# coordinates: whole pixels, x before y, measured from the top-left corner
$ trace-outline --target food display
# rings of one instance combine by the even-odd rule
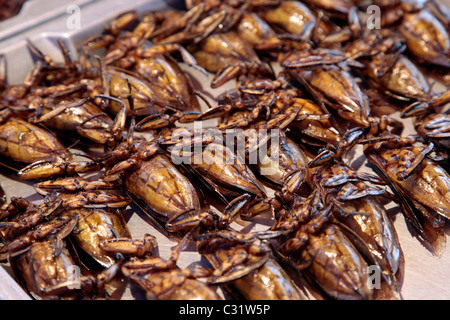
[[[51,13],[47,26],[37,17],[35,25],[0,38],[0,200],[0,263],[32,299],[276,300],[338,299],[353,300],[428,298],[413,293],[415,284],[443,286],[439,298],[450,298],[449,288],[419,268],[419,253],[443,269],[450,266],[446,247],[450,209],[450,180],[448,158],[449,117],[445,110],[450,101],[450,43],[448,6],[434,1],[279,0],[135,1],[111,7],[111,2],[92,0],[62,5]]]

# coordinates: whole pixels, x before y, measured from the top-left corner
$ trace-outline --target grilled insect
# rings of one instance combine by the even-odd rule
[[[365,173],[358,173],[342,162],[328,164],[324,164],[310,169],[311,173],[309,183],[319,189],[324,203],[334,203],[333,214],[346,228],[349,237],[358,249],[367,248],[362,254],[371,256],[371,265],[376,265],[380,267],[384,279],[388,285],[384,290],[376,293],[385,295],[384,298],[400,298],[400,283],[403,267],[403,256],[397,233],[391,220],[380,201],[380,196],[386,196],[386,190],[375,185],[387,183],[376,176]]]
[[[344,58],[342,53],[334,50],[317,50],[317,52],[313,51],[305,51],[304,53],[292,52],[286,54],[280,55],[279,59],[282,66],[287,69],[292,76],[305,86],[323,107],[327,113],[325,105],[335,110],[338,116],[355,124],[362,127],[368,127],[369,123],[370,107],[368,98],[350,73],[336,64],[345,61],[353,66],[354,62],[350,59]]]
[[[398,29],[405,39],[409,52],[419,61],[423,61],[430,64],[450,68],[450,60],[449,56],[450,48],[450,40],[448,30],[430,11],[425,8],[418,12],[414,12],[405,14]]]
[[[28,248],[36,242],[42,241],[51,237],[55,237],[55,235],[61,239],[63,239],[68,236],[76,224],[77,218],[77,214],[72,214],[64,217],[57,217],[47,222],[42,223],[37,226],[26,231],[19,235],[11,234],[11,232],[6,232],[2,229],[2,237],[4,240],[4,244],[0,250],[0,260],[4,260],[19,253],[23,250]],[[12,223],[8,223],[7,226],[11,227]],[[5,225],[2,221],[3,229]]]
[[[34,298],[39,299],[45,298],[46,299],[56,298],[58,297],[48,294],[49,289],[59,283],[69,281],[73,275],[73,268],[77,265],[67,247],[67,243],[63,240],[57,238],[33,243],[28,250],[10,258],[10,261],[17,278]]]
[[[306,199],[294,195],[289,201],[289,205],[285,209],[278,212],[276,221],[273,227],[266,233],[271,237],[278,234],[278,239],[272,243],[278,256],[298,270],[323,290],[325,294],[337,299],[372,299],[374,295],[373,288],[368,285],[368,264],[353,244],[338,227],[330,221],[333,204],[324,205],[319,192],[315,191]]]
[[[250,44],[245,41],[235,31],[231,31],[226,33],[219,33],[213,34],[204,39],[196,46],[192,48],[193,54],[199,65],[211,72],[215,73],[213,80],[211,82],[211,87],[216,88],[237,77],[248,73],[253,74],[257,74],[263,76],[270,76],[272,71],[262,62]]]
[[[281,115],[286,115],[286,118],[271,126],[279,128],[281,124],[285,125],[286,121],[291,121],[287,125],[295,140],[307,145],[318,145],[331,144],[336,145],[342,140],[339,132],[333,125],[333,119],[329,113],[312,100],[304,97],[304,94],[297,88],[292,85],[293,80],[286,71],[279,73],[277,80],[265,79],[253,79],[243,80],[238,88],[242,95],[242,99],[252,101],[256,96],[255,109],[261,109],[256,113],[261,118],[268,114],[268,123],[272,122]],[[296,119],[290,120],[290,115],[297,113]],[[273,99],[272,103],[267,102],[269,98]],[[255,118],[253,110],[251,119]],[[262,112],[266,109],[265,113]]]
[[[365,38],[359,39],[352,43],[347,49],[349,55],[359,54],[368,58],[362,60],[365,66],[364,72],[369,79],[378,87],[401,100],[411,100],[414,102],[402,111],[402,117],[409,117],[423,114],[427,109],[445,105],[450,99],[450,93],[446,91],[439,93],[432,93],[432,89],[426,77],[412,61],[402,53],[405,48],[401,43],[401,39],[389,32],[384,32],[372,33]]]
[[[307,2],[303,3],[299,1],[282,1],[279,6],[262,7],[255,10],[257,14],[275,28],[279,33],[278,38],[282,39],[286,45],[286,40],[289,41],[289,46],[298,47],[298,41],[302,42],[306,40],[312,40],[316,45],[324,47],[347,41],[358,34],[361,28],[359,24],[356,8],[349,7],[346,17],[349,21],[348,26],[340,27],[329,19],[329,17],[309,8]]]
[[[434,146],[431,142],[424,146],[416,145],[416,137],[400,137],[393,134],[359,141],[365,145],[364,151],[369,161],[377,167],[389,180],[400,198],[400,202],[407,219],[417,231],[421,241],[436,255],[441,255],[445,247],[446,239],[443,229],[445,221],[449,218],[449,202],[447,197],[450,178],[447,172],[439,165],[427,156],[432,150]]]
[[[44,129],[19,118],[7,115],[0,126],[0,151],[2,155],[12,160],[25,163],[32,163],[39,160],[51,160],[55,161],[59,159],[70,159],[71,155],[65,146],[51,133]],[[8,113],[8,109],[4,109],[4,114]]]
[[[47,196],[44,203],[39,205],[34,204],[22,198],[12,197],[10,203],[2,207],[0,225],[2,229],[2,237],[4,241],[13,241],[13,245],[8,243],[2,250],[2,252],[8,251],[8,247],[15,248],[16,244],[20,246],[30,242],[34,236],[34,228],[47,221],[51,222],[53,218],[69,219],[78,215],[77,210],[91,206],[117,208],[124,207],[130,203],[130,199],[119,194],[103,192],[102,190],[79,191],[75,194],[67,194],[62,193],[58,194],[54,192]],[[55,186],[59,183],[58,182],[50,182]],[[24,237],[24,240],[16,239],[19,237]],[[23,234],[30,232],[29,236]],[[58,220],[55,220],[57,225],[59,225]],[[50,231],[52,227],[47,227]],[[40,232],[35,235],[39,236]]]
[[[45,178],[57,175],[72,174],[97,170],[101,168],[96,161],[73,161],[74,157],[53,133],[39,126],[30,123],[20,118],[11,115],[11,113],[7,108],[2,111],[3,116],[0,126],[0,154],[18,163],[31,163],[17,172],[22,179],[30,179]]]
[[[197,243],[198,251],[211,263],[215,270],[212,278],[208,281],[215,284],[222,283],[229,287],[232,293],[236,292],[242,297],[247,300],[300,300],[305,298],[289,276],[276,261],[271,254],[271,249],[264,243],[258,244],[259,240],[250,234],[244,234],[229,230],[224,230],[217,232],[207,233],[197,237]]]
[[[114,96],[121,99],[127,104],[128,89],[126,79],[131,83],[136,93],[136,104],[135,109],[140,115],[149,114],[156,109],[158,111],[165,111],[168,106],[174,109],[183,111],[192,110],[201,110],[191,84],[185,74],[174,60],[165,55],[179,50],[187,63],[196,66],[195,60],[184,48],[177,44],[167,44],[155,45],[147,40],[154,29],[153,15],[146,15],[132,31],[125,31],[128,26],[137,20],[137,12],[132,11],[122,14],[105,29],[103,35],[86,41],[83,50],[93,50],[103,47],[107,48],[105,54],[100,60],[102,74],[93,81],[86,81],[94,92]]]
[[[160,257],[154,257],[143,259],[138,259],[126,262],[122,266],[122,272],[124,276],[140,287],[145,293],[147,299],[152,300],[222,300],[212,287],[205,283],[196,279],[209,276],[210,272],[204,268],[188,269],[181,269],[176,265],[180,252],[185,244],[186,237],[177,244],[172,250],[170,258],[166,260]]]

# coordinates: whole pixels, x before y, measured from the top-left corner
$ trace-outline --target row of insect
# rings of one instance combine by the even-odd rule
[[[13,197],[0,208],[1,259],[9,261],[20,283],[36,298],[99,298],[107,296],[109,284],[124,277],[139,286],[149,299],[219,299],[215,289],[219,284],[237,299],[304,299],[309,291],[321,297],[340,299],[400,299],[404,260],[397,233],[383,205],[389,200],[397,201],[418,239],[434,254],[440,256],[445,248],[444,222],[450,217],[449,176],[446,170],[447,115],[436,111],[450,100],[449,92],[433,93],[429,77],[415,61],[440,67],[432,76],[448,82],[449,54],[448,22],[436,2],[417,4],[380,0],[382,30],[368,29],[361,15],[365,4],[348,1],[229,1],[186,1],[186,10],[165,10],[144,13],[126,12],[110,23],[103,32],[80,45],[79,59],[74,59],[62,40],[58,41],[64,62],[57,62],[30,42],[26,43],[36,62],[22,85],[6,83],[7,59],[0,55],[1,93],[0,152],[9,168],[15,168],[20,179],[40,179],[32,186],[44,199],[39,205],[20,197]],[[140,207],[163,233],[179,240],[168,260],[158,256],[156,238],[133,239],[122,214],[131,201]],[[212,107],[201,88],[195,88],[177,61],[181,60],[201,74],[214,73],[210,86],[217,89],[229,81],[236,82],[236,91],[223,94]],[[205,129],[186,129],[183,124],[215,119],[221,136],[242,139],[241,150],[233,150]],[[352,169],[343,159],[357,145],[364,145],[364,154],[380,175],[365,173]],[[177,266],[178,256],[192,240],[209,265],[182,269]],[[271,225],[265,230],[246,232],[234,222],[270,215]],[[98,273],[73,278],[74,265],[84,271],[81,252],[86,253],[102,267]],[[402,118],[413,118],[417,134],[401,137],[402,122],[386,114],[386,107],[400,111]],[[184,155],[186,162],[174,164],[172,155],[175,150],[195,150]],[[372,283],[370,270],[378,272],[377,284]],[[265,148],[267,158],[252,156]],[[266,187],[276,190],[270,197]],[[140,132],[152,132],[153,139]]]

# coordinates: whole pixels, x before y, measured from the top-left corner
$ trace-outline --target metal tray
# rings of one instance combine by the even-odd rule
[[[176,6],[181,1],[145,0],[78,0],[74,1],[62,0],[28,0],[18,15],[0,24],[0,51],[6,55],[8,66],[8,78],[10,83],[21,83],[32,66],[32,59],[26,47],[25,40],[29,39],[43,52],[58,61],[63,60],[56,43],[56,39],[63,39],[74,54],[81,43],[92,35],[99,34],[107,23],[121,12],[133,9],[140,11],[156,10],[169,6]],[[403,299],[450,299],[450,252],[448,248],[441,258],[435,257],[414,238],[409,231],[404,219],[395,206],[386,206],[392,213],[405,257],[405,272],[402,290]],[[147,216],[132,204],[126,211],[125,216],[134,238],[142,238],[146,232],[156,236],[159,246],[159,252],[162,257],[168,257],[175,243],[155,229]],[[5,191],[8,199],[12,196],[21,196],[31,201],[42,201],[41,197],[35,194],[31,182],[21,181],[11,172],[0,167],[0,183]],[[11,268],[6,264],[0,264],[0,299],[29,299],[30,297],[20,288],[12,277]],[[213,106],[217,97],[226,90],[233,90],[234,87],[232,83],[218,89],[210,89],[208,84],[210,80],[196,70],[182,65],[183,69],[195,80],[196,85],[205,84],[202,88],[196,88],[204,91]],[[350,164],[356,169],[371,172],[359,147],[347,157]],[[179,265],[183,267],[200,262],[194,247],[188,247],[180,256]],[[69,29],[67,22],[69,17],[68,8],[75,4],[80,10],[80,29]],[[127,287],[122,294],[121,299],[138,299],[144,296]],[[262,230],[268,226],[263,223],[251,226]],[[412,124],[408,122],[404,133],[412,132]],[[450,236],[450,224],[446,223],[446,234]],[[450,7],[450,0],[445,1]]]

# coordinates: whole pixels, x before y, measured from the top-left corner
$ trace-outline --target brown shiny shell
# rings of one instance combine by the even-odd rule
[[[294,34],[300,35],[304,34],[304,30],[303,30],[308,23],[315,23],[316,19],[310,9],[301,2],[297,1],[283,1],[280,5],[274,8],[269,8],[257,11],[259,15],[270,24],[276,25],[282,28],[288,32]]]
[[[246,300],[303,300],[303,296],[299,293],[298,289],[290,277],[282,267],[273,259],[269,259],[263,266],[247,275],[232,282],[232,284]]]
[[[53,240],[36,242],[31,245],[28,251],[12,259],[12,263],[18,276],[32,295],[38,298],[45,295],[46,290],[58,284],[72,279],[73,275],[71,272],[77,272],[74,268],[76,265],[64,243],[61,249],[57,248],[60,244]]]
[[[446,67],[450,67],[450,59],[449,55],[450,45],[450,39],[448,29],[446,30],[443,24],[429,11],[423,8],[419,13],[411,13],[405,14],[399,28],[400,32],[406,40],[406,42],[408,49],[418,60],[425,61],[429,63]]]
[[[199,65],[211,72],[216,72],[227,66],[240,61],[252,61],[261,64],[260,60],[253,49],[250,44],[242,40],[236,32],[228,32],[226,33],[220,33],[211,35],[202,41],[200,48],[196,49],[193,55]]]
[[[143,201],[154,211],[161,216],[162,221],[169,219],[175,215],[190,211],[194,214],[199,212],[200,208],[200,202],[198,196],[194,187],[186,177],[179,172],[166,156],[162,155],[156,155],[149,160],[141,163],[138,169],[128,176],[125,180],[125,186],[127,190],[138,197]]]
[[[310,235],[309,241],[301,255],[302,261],[308,261],[312,262],[307,271],[313,275],[315,281],[329,296],[339,299],[371,299],[373,296],[373,289],[368,286],[369,281],[368,276],[368,266],[358,251],[343,233],[336,226],[330,225],[317,235]]]
[[[110,267],[115,263],[116,259],[112,254],[109,254],[100,248],[99,244],[103,241],[118,238],[131,238],[131,234],[126,223],[118,211],[99,209],[81,208],[75,210],[78,214],[77,224],[72,234],[72,237],[81,249],[85,251],[104,267]],[[66,214],[70,214],[69,210]]]
[[[259,197],[264,197],[265,195],[264,187],[262,185],[247,165],[234,153],[227,147],[220,144],[210,143],[201,154],[202,158],[201,161],[196,161],[195,156],[192,160],[191,166],[199,172],[203,176],[218,186],[225,195],[236,195],[245,192],[253,194]]]
[[[67,160],[71,159],[71,155],[65,146],[50,132],[40,127],[27,122],[19,118],[11,117],[4,123],[0,125],[0,154],[1,154],[15,161],[27,163],[33,163],[40,160],[53,160],[62,159]]]

